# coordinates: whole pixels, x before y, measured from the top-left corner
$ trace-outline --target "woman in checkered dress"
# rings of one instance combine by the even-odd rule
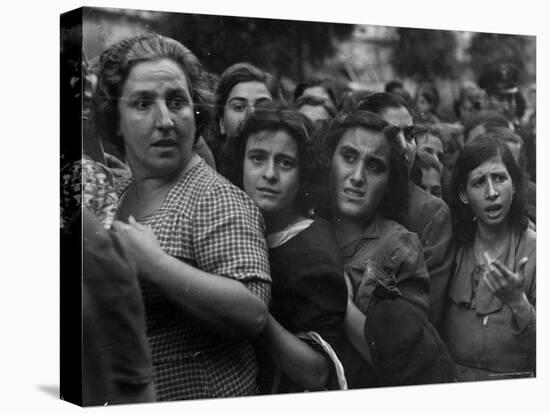
[[[146,311],[147,334],[152,354],[156,395],[159,400],[172,400],[250,395],[256,393],[257,362],[249,339],[262,331],[267,321],[267,305],[270,295],[270,278],[261,214],[244,193],[219,176],[192,149],[208,120],[206,83],[200,64],[194,55],[177,41],[155,34],[148,34],[120,41],[101,54],[97,93],[94,99],[95,117],[102,137],[112,139],[123,149],[133,177],[118,186],[117,219],[112,226],[129,242],[137,262]]]

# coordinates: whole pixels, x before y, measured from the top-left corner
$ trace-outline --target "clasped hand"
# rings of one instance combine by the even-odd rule
[[[116,220],[113,224],[113,228],[122,238],[127,244],[137,264],[141,274],[148,276],[150,267],[165,254],[160,245],[153,231],[150,227],[141,224],[136,221],[133,216],[129,216],[128,223]]]

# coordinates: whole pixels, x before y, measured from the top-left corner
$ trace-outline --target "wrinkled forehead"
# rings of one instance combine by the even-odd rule
[[[170,59],[159,59],[139,62],[133,65],[122,87],[122,93],[142,89],[155,89],[161,86],[184,89],[190,94],[190,85],[184,70],[177,63]]]
[[[498,155],[486,160],[468,173],[468,179],[471,180],[485,175],[497,173],[504,173],[508,174],[507,168],[503,161],[501,156]]]
[[[389,160],[391,151],[390,145],[386,137],[383,132],[370,130],[362,127],[353,127],[347,129],[342,135],[338,144],[338,147],[344,147],[352,149],[363,155],[368,155],[380,157]]]

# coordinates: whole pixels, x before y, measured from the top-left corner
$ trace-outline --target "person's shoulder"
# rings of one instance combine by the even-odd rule
[[[528,227],[522,232],[521,237],[521,241],[524,245],[525,246],[525,250],[529,251],[533,250],[533,252],[536,248],[536,231],[531,228]]]
[[[379,216],[377,225],[382,236],[391,236],[396,237],[402,234],[416,234],[408,230],[405,226],[398,222],[394,220],[386,218],[380,217]]]
[[[236,203],[245,205],[247,207],[253,207],[254,203],[250,199],[245,192],[236,186],[212,168],[211,168],[202,158],[192,172],[193,175],[190,180],[192,187],[200,187],[200,197],[202,201],[216,204],[220,203],[219,207],[224,209],[224,203],[228,203],[232,204]]]
[[[427,210],[434,213],[439,212],[449,213],[450,211],[448,206],[444,200],[433,195],[414,184],[411,188],[410,194],[411,202],[416,204],[421,207],[423,211]]]
[[[331,223],[325,219],[320,217],[314,217],[311,225],[306,229],[309,233],[319,237],[328,238],[335,238],[334,231],[333,227]]]
[[[385,246],[391,247],[396,250],[400,248],[408,248],[413,249],[421,248],[421,243],[417,234],[409,230],[401,224],[393,220],[385,218],[379,218],[379,231]]]
[[[308,226],[301,231],[283,245],[286,246],[295,253],[297,257],[306,255],[309,257],[312,255],[325,255],[327,256],[334,252],[340,252],[340,250],[331,224],[324,219],[315,217]]]
[[[323,218],[315,217],[313,223],[303,232],[305,237],[307,237],[310,250],[321,252],[324,251],[330,254],[340,253],[340,249],[334,232],[332,224]]]

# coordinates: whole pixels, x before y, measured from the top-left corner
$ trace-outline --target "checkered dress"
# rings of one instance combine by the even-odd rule
[[[255,205],[246,195],[215,172],[201,159],[168,193],[162,205],[154,214],[142,219],[141,223],[151,227],[165,252],[209,273],[238,280],[267,303],[270,296],[270,277],[266,243],[263,234],[263,220]],[[148,281],[140,279],[146,311],[147,332],[152,351],[157,397],[160,401],[249,395],[256,393],[257,366],[255,356],[249,340],[231,339],[215,335],[190,315],[186,314],[169,300],[161,291]],[[118,187],[121,196],[131,183],[129,179]]]

